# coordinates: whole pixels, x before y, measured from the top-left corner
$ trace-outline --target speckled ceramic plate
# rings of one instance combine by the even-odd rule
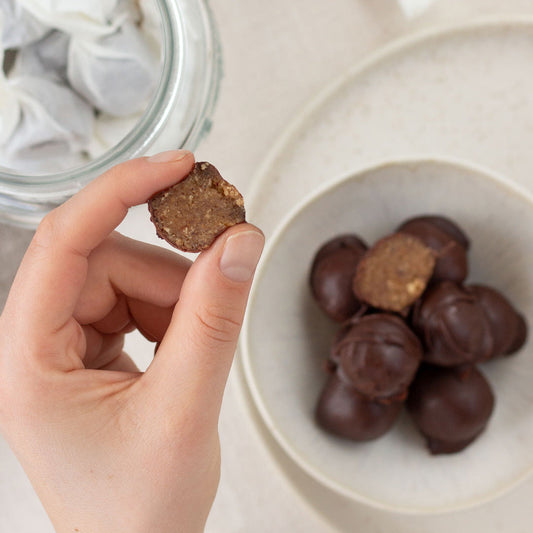
[[[354,174],[319,189],[297,206],[279,227],[271,239],[256,279],[244,329],[242,352],[245,373],[253,398],[266,425],[282,447],[303,469],[320,482],[345,496],[379,507],[407,513],[426,513],[447,511],[472,506],[493,499],[525,477],[533,468],[533,426],[530,410],[533,399],[533,345],[529,344],[515,357],[486,364],[483,368],[496,393],[496,408],[487,430],[477,441],[461,453],[447,456],[430,456],[423,442],[405,414],[387,435],[371,443],[353,443],[327,435],[314,423],[313,410],[325,378],[322,368],[334,327],[315,306],[308,287],[309,265],[318,247],[326,240],[339,233],[356,232],[369,243],[390,232],[404,219],[422,213],[441,213],[457,221],[471,239],[469,281],[490,284],[505,293],[526,316],[533,316],[533,286],[530,266],[533,261],[533,201],[527,192],[509,182],[477,168],[453,162],[429,160],[386,163]]]
[[[379,163],[404,157],[425,158],[436,155],[475,162],[533,190],[533,153],[530,140],[533,121],[533,77],[530,73],[533,60],[533,16],[499,16],[458,26],[431,29],[392,43],[374,53],[328,85],[289,123],[267,155],[254,178],[254,187],[247,196],[247,210],[250,220],[261,227],[269,240],[283,217],[309,193],[339,177]],[[530,530],[533,475],[501,497],[460,512],[437,513],[415,516],[380,510],[357,501],[311,477],[280,447],[257,410],[239,363],[237,377],[250,408],[249,412],[273,460],[299,495],[337,531],[352,531],[355,525],[368,533],[391,531],[398,533],[445,533],[452,531],[482,531],[486,533],[523,533]]]

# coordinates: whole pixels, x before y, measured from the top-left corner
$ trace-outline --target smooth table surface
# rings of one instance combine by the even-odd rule
[[[395,39],[427,28],[471,21],[481,17],[514,14],[533,14],[533,0],[507,0],[504,6],[500,0],[437,0],[425,13],[409,21],[392,0],[232,0],[212,0],[211,4],[219,27],[224,57],[224,77],[211,131],[196,152],[197,159],[210,161],[246,195],[251,189],[254,175],[269,150],[288,123],[318,91],[371,52]],[[280,453],[265,430],[253,419],[254,413],[235,367],[228,384],[221,415],[222,475],[220,486],[206,529],[207,533],[284,532],[326,533],[338,530],[323,518],[313,504],[313,498],[320,497],[337,506],[339,515],[353,516],[354,504],[336,499],[314,486],[299,469]],[[417,533],[430,532],[431,528],[421,519],[382,513],[360,506],[356,509],[357,523],[344,531]],[[49,530],[34,527],[46,520],[36,501],[27,502],[23,497],[7,517],[0,516],[0,533],[31,533]],[[120,228],[123,233],[145,241],[159,244],[143,207],[132,210]],[[127,342],[127,348],[142,367],[148,364],[153,350],[135,333]],[[4,290],[20,256],[16,249],[9,258],[2,254],[4,276],[1,280]],[[28,236],[6,230],[24,248]],[[0,475],[5,478],[19,474],[4,471]],[[512,505],[524,505],[523,501],[511,503],[510,518],[513,514]],[[0,483],[0,496],[8,486]],[[506,531],[506,523],[501,522],[501,532]],[[524,533],[531,529],[524,524]],[[28,493],[22,486],[21,494]]]

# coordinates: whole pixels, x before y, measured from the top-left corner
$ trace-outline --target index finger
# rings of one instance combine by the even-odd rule
[[[115,228],[125,217],[130,207],[146,202],[153,194],[183,179],[192,169],[194,158],[190,151],[168,151],[151,158],[139,158],[122,163],[107,171],[43,219],[25,255],[14,282],[5,309],[15,306],[16,317],[26,316],[25,325],[39,331],[55,331],[62,327],[72,316],[75,305],[84,283],[87,271],[87,257]]]

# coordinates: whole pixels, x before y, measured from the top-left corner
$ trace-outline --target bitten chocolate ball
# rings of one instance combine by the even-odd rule
[[[422,347],[419,340],[401,318],[390,314],[379,313],[354,318],[349,325],[343,327],[341,334],[336,337],[331,350],[330,361],[336,368],[336,373],[342,380],[356,388],[358,392],[372,399],[382,401],[395,401],[405,396],[407,388],[413,379],[422,357]]]
[[[339,322],[343,322],[358,312],[362,304],[355,296],[352,290],[352,283],[356,268],[361,258],[367,250],[366,244],[356,235],[342,235],[327,242],[320,248],[315,256],[311,269],[310,282],[312,293],[320,308],[332,319]]]
[[[315,412],[315,419],[320,426],[327,431],[337,436],[357,441],[367,441],[375,439],[386,433],[392,426],[400,414],[402,406],[400,402],[385,404],[376,403],[362,396],[351,386],[341,380],[333,374],[328,380],[319,398]]]
[[[476,367],[471,367],[466,370],[458,368],[439,368],[423,364],[410,388],[407,403],[407,408],[420,432],[424,435],[431,454],[443,454],[459,452],[475,440],[484,429],[492,413],[494,405],[494,395],[490,385],[481,373]]]
[[[441,216],[429,215],[412,218],[399,225],[397,232],[407,233],[418,238],[427,246],[436,251],[436,262],[432,280],[436,281],[449,280],[459,282],[465,281],[468,273],[467,251],[469,247],[468,239],[462,230],[451,220]]]
[[[411,235],[400,233],[395,233],[379,240],[367,252],[359,262],[353,284],[354,293],[360,300],[378,309],[402,313],[422,295],[434,270],[435,260],[433,251],[419,239]]]
[[[245,210],[243,197],[233,185],[224,180],[216,168],[208,162],[197,162],[187,177],[176,184],[154,195],[148,202],[148,208],[158,236],[180,250],[188,252],[199,252],[210,247],[214,240],[229,227],[245,221]]]
[[[422,341],[424,348],[424,360],[435,365],[446,366],[451,366],[474,363],[489,358],[493,352],[494,342],[490,324],[484,310],[475,294],[467,288],[449,281],[444,281],[429,288],[421,299],[414,307],[412,319],[413,327]]]
[[[498,291],[490,287],[479,285],[472,285],[468,288],[477,298],[484,311],[490,326],[493,339],[493,349],[490,358],[492,358],[503,355],[509,355],[520,349],[525,342],[527,335],[527,327],[523,316],[518,313],[506,297]]]

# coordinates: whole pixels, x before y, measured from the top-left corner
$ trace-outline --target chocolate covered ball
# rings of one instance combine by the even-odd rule
[[[425,223],[437,228],[446,233],[466,249],[468,250],[470,246],[470,241],[462,229],[452,220],[442,215],[420,215],[407,220],[399,227],[402,227],[412,223]]]
[[[419,334],[424,346],[424,360],[430,363],[443,366],[451,366],[481,362],[496,357],[513,353],[522,347],[527,337],[527,326],[524,319],[504,296],[493,288],[481,285],[462,286],[451,282],[442,282],[429,289],[415,307],[412,318],[414,330]]]
[[[476,367],[471,367],[467,370],[459,368],[440,368],[423,364],[410,388],[406,406],[416,425],[426,440],[428,448],[432,454],[454,453],[463,449],[476,439],[486,426],[494,408],[494,395],[490,385],[481,373]]]
[[[352,286],[352,281],[358,264],[367,249],[366,245],[357,235],[343,235],[330,240],[321,247],[315,256],[311,269],[310,282],[312,293],[320,308],[332,319],[339,322],[343,322],[358,312],[362,305],[353,293]]]
[[[333,374],[328,380],[319,398],[315,412],[316,422],[325,430],[337,436],[357,441],[366,441],[375,439],[386,433],[391,427],[399,416],[402,406],[400,402],[385,404],[376,403],[358,393],[354,388]]]
[[[406,391],[414,376],[422,358],[422,347],[420,341],[402,319],[392,314],[379,313],[353,318],[348,325],[344,326],[332,345],[330,358],[331,362],[336,368],[336,373],[342,380],[356,388],[358,392],[372,399],[383,401],[394,401],[405,397]]]
[[[516,310],[506,297],[498,291],[490,287],[482,285],[472,285],[468,288],[477,298],[484,311],[490,326],[493,339],[493,350],[490,358],[505,355],[509,355],[520,349],[525,342],[527,335],[527,327],[524,318]]]
[[[422,341],[424,348],[424,360],[430,363],[443,366],[453,366],[472,363],[489,358],[493,352],[494,342],[490,323],[483,308],[474,292],[458,284],[448,281],[443,281],[429,288],[421,299],[414,307],[412,318],[413,327]]]
[[[467,251],[469,247],[468,239],[462,230],[452,221],[444,216],[428,215],[409,219],[400,225],[397,230],[398,232],[407,233],[420,239],[427,246],[435,250],[437,258],[432,280],[437,281],[448,280],[462,282],[468,275]]]

